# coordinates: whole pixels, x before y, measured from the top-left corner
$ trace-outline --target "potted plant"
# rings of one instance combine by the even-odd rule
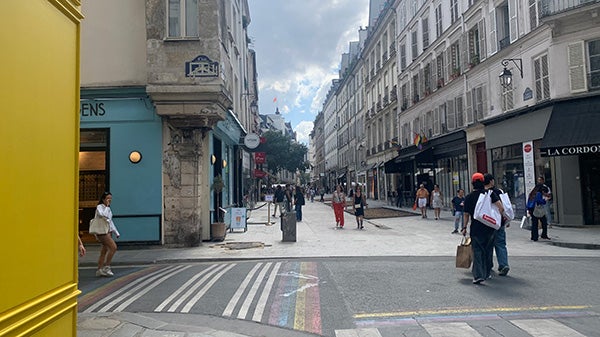
[[[221,194],[223,190],[224,186],[224,182],[222,177],[220,174],[213,178],[213,182],[211,188],[215,193],[215,202],[216,222],[211,223],[211,236],[212,240],[217,241],[223,241],[225,237],[226,233],[226,225],[223,219],[223,213],[220,208],[221,208]]]

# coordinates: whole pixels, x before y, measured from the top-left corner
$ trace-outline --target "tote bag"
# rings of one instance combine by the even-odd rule
[[[475,208],[474,214],[474,218],[482,223],[487,226],[495,229],[499,229],[501,225],[501,219],[502,217],[496,205],[493,205],[491,201],[491,195],[492,191],[487,191],[486,193],[480,194]]]
[[[97,217],[99,218],[94,218],[90,221],[89,232],[91,234],[99,235],[106,234],[109,232],[110,228],[109,222],[104,218],[102,217]]]
[[[514,210],[512,206],[512,203],[507,193],[501,193],[499,196],[502,202],[505,211],[505,215],[510,219],[508,220],[513,220],[515,215]]]

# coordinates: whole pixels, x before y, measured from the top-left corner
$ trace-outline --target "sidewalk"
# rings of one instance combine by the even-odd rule
[[[428,210],[429,219],[422,219],[419,213],[407,208],[400,209],[415,215],[400,217],[368,220],[364,221],[365,230],[356,229],[355,216],[345,212],[345,229],[336,229],[333,211],[329,204],[316,201],[307,203],[303,208],[303,221],[297,223],[297,242],[283,242],[279,218],[271,219],[272,224],[267,224],[269,209],[265,207],[253,211],[248,222],[248,230],[228,232],[224,242],[203,242],[199,247],[183,248],[143,247],[129,247],[121,245],[113,260],[113,266],[187,262],[202,262],[253,259],[280,259],[377,256],[454,256],[461,236],[450,233],[453,229],[453,218],[449,211],[443,211],[440,220],[433,220],[433,210]],[[235,320],[225,320],[209,317],[197,317],[193,319],[188,315],[171,316],[148,314],[134,314],[114,313],[110,314],[81,314],[78,320],[78,336],[112,336],[116,337],[151,336],[193,336],[216,337],[273,336],[314,336],[306,333],[279,329],[261,324]],[[551,241],[532,242],[528,231],[519,228],[519,222],[514,220],[507,232],[507,243],[510,256],[559,256],[600,257],[600,227],[575,228],[554,226],[548,230]],[[79,260],[81,268],[95,268],[100,246],[87,244],[87,255]],[[369,208],[388,207],[383,201],[368,200]]]

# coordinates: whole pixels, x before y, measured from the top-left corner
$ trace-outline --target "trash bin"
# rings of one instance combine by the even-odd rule
[[[282,242],[296,242],[296,216],[295,212],[287,212],[282,215],[281,220]]]

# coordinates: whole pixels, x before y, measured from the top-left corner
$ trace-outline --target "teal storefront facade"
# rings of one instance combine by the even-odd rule
[[[116,242],[137,243],[162,243],[162,126],[161,117],[156,114],[154,107],[143,87],[129,88],[99,89],[82,89],[80,105],[80,143],[79,164],[80,168],[79,199],[79,233],[87,242],[93,239],[87,232],[89,221],[94,215],[94,210],[103,191],[110,191],[113,196],[112,210],[115,223],[121,235]]]

